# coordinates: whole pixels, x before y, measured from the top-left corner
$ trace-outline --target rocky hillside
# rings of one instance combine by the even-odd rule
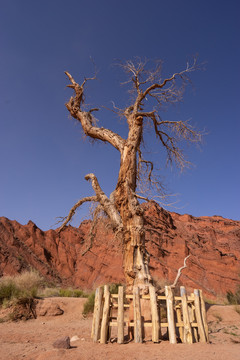
[[[187,262],[188,267],[183,270],[179,283],[191,288],[201,288],[210,299],[226,294],[228,290],[235,291],[240,282],[240,221],[225,219],[219,216],[198,218],[188,215],[180,215],[176,213],[167,212],[155,203],[149,203],[145,207],[147,238],[146,246],[151,256],[150,267],[153,277],[163,283],[166,281],[173,282],[176,276],[178,268],[182,266],[184,258],[189,254],[191,255]],[[92,247],[83,257],[82,254],[89,245],[88,233],[90,226],[90,221],[84,221],[79,228],[68,226],[60,235],[54,230],[42,231],[31,221],[25,226],[1,216],[0,221],[0,276],[14,274],[30,267],[35,268],[48,279],[62,284],[76,286],[83,288],[91,288],[109,282],[124,282],[122,267],[122,259],[121,244],[115,241],[114,237],[105,220],[99,221],[94,242]]]

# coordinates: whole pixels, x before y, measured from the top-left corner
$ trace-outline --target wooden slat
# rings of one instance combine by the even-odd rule
[[[109,316],[110,300],[110,296],[109,287],[110,286],[106,285],[104,287],[104,301],[103,312],[101,328],[100,343],[104,344],[107,343],[108,326]]]
[[[150,300],[151,306],[152,324],[152,341],[156,343],[160,342],[159,341],[159,319],[157,306],[156,291],[154,286],[150,285],[149,288]]]
[[[157,298],[159,300],[166,300],[166,296],[158,295]],[[140,298],[145,299],[150,299],[150,296],[148,295],[140,295]],[[192,302],[194,301],[194,297],[193,295],[188,297],[187,301]],[[126,297],[128,299],[133,299],[133,295],[129,294],[126,294],[125,298]],[[116,298],[118,298],[118,294],[111,294],[111,297]],[[179,296],[174,296],[174,299],[177,300],[181,300],[181,297]]]
[[[91,334],[91,338],[93,338],[94,333],[95,329],[95,325],[96,319],[95,321],[96,315],[97,301],[97,297],[98,287],[95,292],[95,296],[94,307],[93,317],[92,324]]]
[[[207,320],[205,304],[203,297],[202,290],[199,290],[200,297],[201,309],[203,324],[205,332],[205,336],[208,343],[209,341],[209,334]]]
[[[118,291],[118,311],[117,324],[118,328],[117,341],[120,345],[121,344],[124,342],[124,295],[123,290],[125,289],[121,286],[119,286]]]
[[[134,322],[124,321],[124,326],[127,326],[134,327]],[[110,323],[109,321],[109,326],[116,327],[117,327],[117,321],[111,321]],[[184,323],[178,323],[178,322],[174,325],[177,327],[184,327]],[[168,328],[168,323],[161,323],[161,327],[166,328]],[[152,323],[144,323],[144,327],[152,327]],[[191,326],[197,328],[198,326],[198,324],[196,323],[192,323]]]
[[[181,314],[181,310],[180,306],[176,307],[175,308],[175,309],[177,317],[177,321],[178,323],[182,323]],[[180,326],[179,329],[179,335],[182,342],[184,342],[184,333],[183,329],[184,330],[182,326]]]
[[[199,340],[197,328],[198,326],[195,327],[194,328],[193,323],[196,322],[195,309],[194,303],[189,303],[187,304],[188,310],[190,323],[193,330],[193,342],[198,342]]]
[[[142,343],[142,325],[141,312],[140,299],[139,288],[136,286],[134,286],[133,291],[133,297],[134,315],[134,339],[135,343]]]
[[[118,308],[118,304],[112,304],[112,307],[117,309]],[[128,304],[124,304],[124,308],[128,308],[131,306]]]
[[[169,336],[169,340],[171,344],[175,344],[176,342],[176,335],[174,317],[173,300],[173,296],[172,291],[170,286],[165,286],[165,290],[167,309],[168,328]]]
[[[195,309],[196,318],[198,325],[198,330],[199,334],[200,342],[206,342],[206,339],[205,332],[202,320],[200,304],[199,290],[195,289],[194,288],[194,293],[195,301],[194,299]]]
[[[184,326],[183,342],[185,343],[189,343],[189,344],[193,343],[192,333],[190,321],[189,316],[187,301],[186,291],[184,286],[181,286],[180,289],[182,305],[183,320]]]
[[[97,342],[99,340],[100,328],[100,323],[102,315],[103,303],[103,289],[104,288],[100,287],[96,289],[95,296],[94,312],[93,319],[92,330],[92,334],[93,342]]]

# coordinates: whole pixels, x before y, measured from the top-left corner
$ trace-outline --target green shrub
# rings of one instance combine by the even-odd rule
[[[87,298],[88,296],[89,295],[82,290],[80,289],[63,288],[51,287],[47,287],[43,289],[39,294],[40,297],[72,297]]]
[[[120,283],[114,283],[109,285],[109,290],[111,294],[118,294],[118,290],[119,286],[124,286]]]
[[[239,286],[235,293],[235,295],[232,291],[228,291],[227,294],[227,299],[229,304],[236,305],[240,304],[240,286]]]
[[[22,291],[26,293],[35,293],[37,290],[38,289],[44,286],[44,281],[43,277],[40,276],[38,272],[34,270],[29,270],[31,271],[25,271],[18,275],[14,277],[14,281],[17,287]]]
[[[72,290],[68,289],[59,289],[59,296],[62,297],[72,297]]]
[[[88,295],[88,298],[85,304],[84,303],[84,308],[82,314],[85,316],[89,314],[89,313],[93,313],[94,309],[95,297],[95,292],[92,292],[92,293]],[[121,283],[114,283],[109,285],[109,290],[111,294],[117,294],[119,286],[123,286],[122,285]]]
[[[87,301],[85,302],[82,314],[86,316],[87,315],[90,313],[93,313],[94,309],[95,296],[95,292],[92,292],[88,297]]]
[[[8,276],[0,278],[0,303],[6,305],[11,302],[16,302],[14,303],[29,301],[26,299],[34,299],[37,295],[38,290],[41,285],[42,287],[43,279],[36,271],[32,270],[30,271],[26,271],[22,273],[15,276]]]
[[[89,294],[86,293],[82,290],[76,289],[72,292],[74,292],[74,297],[87,298],[88,298]]]
[[[36,317],[35,312],[35,307],[36,303],[35,299],[37,296],[38,291],[41,286],[43,286],[43,279],[34,269],[29,271],[25,271],[22,273],[15,276],[7,276],[0,279],[0,302],[1,306],[6,307],[11,307],[12,311],[9,317],[11,320],[28,319],[34,317]]]
[[[0,280],[0,304],[2,304],[4,302],[8,301],[12,298],[17,296],[19,293],[20,292],[14,281],[12,277],[8,276],[1,279]]]
[[[55,287],[46,287],[42,289],[40,290],[42,291],[38,292],[38,296],[41,297],[58,297],[59,295],[59,289]]]
[[[85,292],[79,289],[59,289],[59,296],[62,297],[79,297],[84,298],[88,297],[88,294],[84,293]]]

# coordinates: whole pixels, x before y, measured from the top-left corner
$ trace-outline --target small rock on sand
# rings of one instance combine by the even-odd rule
[[[70,337],[66,336],[61,338],[60,338],[56,340],[53,344],[54,349],[55,348],[64,349],[69,349],[71,347],[70,344]]]

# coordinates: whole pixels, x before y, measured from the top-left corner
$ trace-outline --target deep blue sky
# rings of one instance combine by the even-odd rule
[[[117,178],[119,159],[117,151],[103,144],[92,145],[82,138],[80,127],[70,118],[64,105],[71,93],[71,89],[66,89],[67,81],[64,71],[68,70],[80,82],[84,76],[92,76],[93,68],[90,57],[94,59],[98,69],[98,80],[87,86],[87,102],[97,106],[103,105],[111,107],[111,101],[120,106],[124,106],[128,100],[127,88],[119,85],[123,78],[119,68],[111,66],[116,59],[130,59],[137,56],[153,59],[163,58],[166,76],[183,69],[189,56],[199,53],[199,62],[207,61],[206,71],[197,72],[192,75],[194,90],[187,91],[184,103],[167,113],[162,113],[163,117],[173,120],[191,118],[196,127],[207,132],[200,150],[193,147],[187,148],[187,156],[196,165],[182,174],[175,171],[166,171],[161,154],[157,157],[155,145],[148,143],[148,151],[155,154],[169,192],[179,193],[177,209],[169,209],[182,213],[188,213],[195,216],[216,215],[239,220],[240,200],[240,172],[239,168],[240,146],[239,97],[240,70],[239,23],[240,3],[236,0],[205,0],[199,1],[181,0],[118,1],[112,0],[70,0],[66,1],[60,0],[0,0],[0,147],[1,165],[0,188],[0,214],[24,224],[30,219],[44,230],[54,226],[57,216],[66,215],[73,204],[81,197],[92,194],[91,185],[84,180],[85,173],[94,172],[98,177],[101,185],[108,195],[113,189]],[[112,112],[101,111],[96,115],[104,125],[124,134],[125,126]],[[73,224],[77,224],[87,212],[83,209]]]

